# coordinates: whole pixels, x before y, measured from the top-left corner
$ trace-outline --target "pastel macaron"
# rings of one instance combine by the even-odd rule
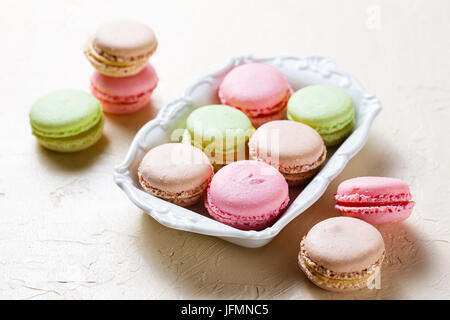
[[[335,199],[337,203],[335,208],[340,211],[342,215],[361,219],[372,224],[381,224],[405,220],[411,215],[414,205],[408,184],[399,179],[386,177],[372,177],[359,177],[347,180],[341,183],[338,187]]]
[[[134,75],[125,77],[114,77],[106,76],[97,71],[94,72],[91,78],[91,90],[93,95],[100,101],[105,112],[115,114],[128,114],[140,110],[149,103],[151,95],[158,83],[158,77],[153,67],[148,63],[140,72]]]
[[[42,146],[53,151],[64,152],[73,152],[85,149],[93,145],[101,138],[103,129],[104,119],[101,107],[100,102],[87,92],[77,90],[66,89],[55,91],[41,97],[32,106],[29,115],[32,132]]]
[[[213,168],[208,159],[201,150],[188,144],[178,143],[168,143],[157,146],[146,153],[142,160],[138,169],[138,177],[142,188],[154,196],[184,207],[192,205],[199,201],[204,194],[209,183],[213,175]]]
[[[327,146],[333,146],[342,142],[350,135],[354,128],[355,114],[354,104],[352,98],[342,89],[325,85],[314,85],[305,87],[295,92],[289,100],[287,115],[288,119],[301,122],[308,125],[317,130],[324,140]]]
[[[249,160],[242,160],[230,164],[220,169],[213,178],[207,191],[207,196],[205,200],[205,206],[211,216],[218,221],[233,227],[243,230],[262,230],[272,225],[278,219],[289,202],[289,197],[288,186],[283,176],[274,168],[266,163]]]
[[[152,29],[144,24],[133,20],[114,20],[100,26],[95,33],[89,40],[85,47],[84,52],[88,60],[99,72],[108,76],[119,77],[130,76],[136,74],[145,67],[150,57],[156,50],[158,43],[155,35]]]
[[[196,109],[189,115],[186,121],[186,125],[191,137],[193,145],[203,150],[211,160],[216,169],[234,161],[247,159],[248,155],[247,144],[249,137],[253,134],[254,129],[248,117],[242,112],[229,106],[221,105],[208,105]]]
[[[327,151],[321,136],[312,128],[301,123],[287,120],[270,121],[258,128],[249,140],[249,151],[250,155],[253,159],[267,163],[277,168],[284,177],[290,186],[296,186],[306,182],[316,174],[325,160]]]
[[[268,121],[284,119],[286,115],[286,108],[288,100],[291,95],[292,90],[287,80],[282,73],[272,66],[260,63],[252,63],[239,66],[231,70],[225,77],[219,87],[218,93],[221,103],[232,106],[244,112],[250,119],[255,129]]]
[[[352,291],[375,285],[380,272],[385,253],[385,247],[382,235],[375,227],[361,220],[347,217],[335,217],[324,220],[313,226],[301,242],[298,262],[301,269],[312,282],[321,288],[331,291],[339,292]]]

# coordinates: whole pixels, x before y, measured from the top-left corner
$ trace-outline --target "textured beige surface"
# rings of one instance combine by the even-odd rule
[[[292,299],[351,298],[450,298],[450,214],[448,204],[450,170],[448,137],[450,116],[450,82],[449,1],[372,0],[336,1],[181,1],[176,5],[167,1],[93,1],[3,1],[0,13],[0,36],[2,43],[0,83],[2,90],[0,118],[0,298],[30,299],[69,298],[284,298]],[[366,146],[349,164],[317,203],[287,226],[271,244],[259,249],[244,249],[215,238],[171,230],[162,226],[135,207],[112,181],[112,170],[123,158],[136,131],[157,112],[158,108],[180,95],[190,81],[223,65],[229,57],[246,53],[268,56],[280,54],[328,56],[344,69],[352,73],[383,102],[384,110],[377,119]],[[85,152],[70,155],[58,154],[44,150],[38,146],[28,125],[28,111],[32,102],[47,91],[63,87],[87,89],[92,68],[83,55],[83,45],[96,26],[112,17],[140,19],[152,26],[161,44],[151,60],[161,78],[153,99],[153,107],[127,117],[107,116],[104,136],[96,146]],[[382,271],[381,290],[369,290],[341,295],[326,292],[312,285],[297,267],[297,255],[302,234],[318,221],[335,215],[332,196],[341,180],[360,175],[382,175],[399,177],[409,183],[417,205],[410,220],[381,228],[386,241],[387,255]]]

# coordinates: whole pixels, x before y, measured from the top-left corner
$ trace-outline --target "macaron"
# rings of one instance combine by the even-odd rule
[[[142,160],[138,169],[138,175],[139,181],[143,189],[155,196],[180,206],[186,207],[194,204],[199,201],[204,194],[207,187],[213,175],[213,168],[205,154],[200,150],[188,144],[178,143],[170,143],[157,146],[146,153]]]
[[[313,226],[301,242],[298,260],[300,268],[313,283],[324,289],[337,292],[352,291],[364,288],[373,283],[379,275],[381,267],[385,254],[385,245],[381,234],[375,227],[361,220],[347,217],[335,217],[324,220]]]
[[[32,132],[36,137],[39,143],[44,147],[51,150],[61,152],[73,152],[82,150],[91,146],[101,138],[103,129],[104,119],[101,106],[98,100],[88,93],[77,90],[65,89],[52,92],[38,99],[32,106],[29,115]]]
[[[211,216],[218,221],[233,227],[243,230],[262,230],[272,225],[279,217],[289,202],[289,197],[288,186],[283,176],[274,168],[266,163],[249,160],[244,160],[232,163],[220,169],[213,178],[207,191],[207,196],[205,200],[205,206]]]
[[[252,63],[239,66],[231,70],[225,77],[219,87],[218,94],[221,103],[232,106],[244,112],[250,119],[255,129],[268,121],[284,119],[286,115],[286,108],[288,100],[291,95],[292,90],[287,80],[282,73],[272,66],[260,63]]]
[[[132,76],[124,77],[114,77],[106,76],[97,71],[94,72],[91,78],[91,90],[93,95],[100,101],[105,112],[115,114],[128,114],[139,110],[149,103],[152,92],[156,88],[158,81],[157,75],[153,67],[149,63],[140,72]]]
[[[129,20],[116,20],[104,24],[98,28],[94,35],[90,38],[85,47],[84,52],[88,60],[99,72],[108,76],[117,77],[130,76],[136,74],[145,67],[149,58],[156,50],[158,43],[155,35],[151,28],[140,22]]]
[[[287,114],[288,119],[301,122],[308,125],[317,130],[324,140],[327,146],[334,146],[344,141],[351,133],[354,127],[355,113],[353,100],[343,89],[325,85],[314,85],[302,88],[294,93],[289,100]]]
[[[327,151],[321,136],[312,128],[302,123],[286,120],[270,121],[258,128],[249,140],[249,152],[252,159],[265,162],[277,168],[284,177],[290,186],[296,186],[306,182],[316,174],[325,160]]]
[[[335,208],[340,211],[342,215],[361,219],[372,224],[381,224],[405,220],[411,215],[414,205],[408,184],[399,179],[386,177],[372,177],[359,177],[347,180],[341,183],[338,187],[335,199],[337,203]]]
[[[211,160],[216,170],[224,165],[234,161],[248,159],[247,143],[249,138],[253,133],[254,129],[249,119],[243,112],[225,105],[207,105],[199,108],[193,111],[188,117],[186,121],[187,128],[191,136],[193,145],[203,150]]]

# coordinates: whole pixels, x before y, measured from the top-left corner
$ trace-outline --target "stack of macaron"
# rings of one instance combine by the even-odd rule
[[[88,148],[100,139],[103,130],[104,118],[102,110],[108,113],[119,114],[125,114],[137,111],[148,104],[152,93],[158,82],[158,78],[154,69],[147,61],[157,48],[157,40],[152,30],[144,24],[135,21],[125,20],[118,20],[103,24],[89,40],[85,47],[84,52],[88,60],[96,69],[91,78],[91,89],[92,95],[78,90],[58,90],[50,93],[40,98],[33,104],[29,115],[32,131],[41,145],[50,150],[61,152],[74,152]]]
[[[113,114],[127,114],[140,110],[149,103],[151,95],[158,82],[158,78],[153,66],[147,62],[156,50],[158,43],[155,35],[151,28],[139,22],[128,20],[115,20],[107,23],[99,27],[95,33],[86,44],[84,52],[88,60],[96,69],[91,78],[91,90],[94,96],[100,101],[105,112]]]

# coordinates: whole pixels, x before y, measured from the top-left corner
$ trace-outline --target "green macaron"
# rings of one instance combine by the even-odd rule
[[[355,119],[355,112],[353,100],[344,90],[335,87],[323,85],[315,85],[305,87],[295,92],[291,97],[288,103],[288,108],[287,115],[288,119],[304,123],[315,129],[322,137],[327,146],[334,146],[344,141],[353,131]]]
[[[35,135],[41,145],[51,150],[61,152],[73,152],[82,150],[88,148],[99,140],[102,135],[104,120],[100,102],[87,92],[77,90],[65,89],[52,92],[40,98],[32,105],[29,116],[33,134]]]
[[[214,163],[218,163],[219,157],[231,156],[232,159],[242,158],[246,154],[236,154],[245,152],[246,145],[248,140],[255,130],[251,123],[250,119],[242,112],[234,108],[223,105],[206,105],[195,110],[188,116],[186,124],[194,146],[200,148],[206,153]],[[217,159],[211,159],[213,155]]]

